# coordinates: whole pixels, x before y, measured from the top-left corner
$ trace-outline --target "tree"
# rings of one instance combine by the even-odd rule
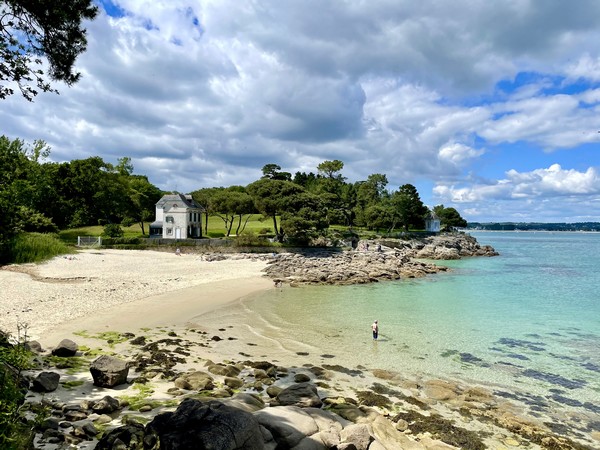
[[[212,203],[214,213],[222,219],[225,225],[226,236],[230,235],[236,219],[237,221],[236,235],[238,235],[244,230],[245,226],[249,219],[251,214],[255,211],[253,200],[251,196],[246,192],[244,187],[240,186],[233,186],[219,191],[213,196]],[[243,220],[243,215],[247,215],[245,223]]]
[[[451,229],[456,227],[460,228],[464,228],[468,225],[467,221],[463,218],[455,208],[450,207],[446,208],[442,205],[438,205],[433,208],[434,213],[437,215],[440,220],[442,230],[443,229]]]
[[[56,92],[47,79],[64,82],[70,86],[80,79],[81,74],[73,70],[76,59],[87,47],[86,31],[82,26],[82,21],[94,19],[98,13],[98,8],[92,0],[0,0],[0,84],[0,99],[4,99],[14,93],[14,89],[3,83],[8,82],[16,83],[22,95],[30,101],[38,94],[38,90],[45,92]],[[49,63],[48,75],[43,71],[43,55]]]
[[[272,217],[274,228],[278,241],[282,242],[284,238],[284,231],[282,227],[278,226],[277,216],[292,209],[292,197],[297,194],[304,191],[302,187],[289,181],[280,180],[268,178],[262,178],[247,186],[247,191],[252,197],[257,210],[266,217]]]
[[[202,188],[191,193],[193,199],[204,208],[204,217],[205,219],[204,234],[208,236],[208,222],[209,216],[215,213],[213,202],[214,197],[221,191],[225,188]]]
[[[128,217],[139,223],[143,235],[145,235],[144,223],[153,219],[155,214],[155,206],[162,195],[162,191],[148,181],[147,176],[137,175],[130,175],[125,178],[128,186],[128,196],[130,200],[130,208],[127,214]]]
[[[415,228],[424,228],[425,215],[428,213],[428,208],[423,204],[415,187],[410,184],[403,184],[397,191],[392,194],[391,201],[393,209],[398,221],[403,227],[406,232],[410,227]],[[392,228],[396,225],[394,224]]]
[[[332,161],[326,160],[318,165],[317,168],[319,173],[328,178],[334,178],[340,180],[344,179],[341,174],[337,173],[343,169],[344,165],[343,161],[337,160]]]
[[[262,168],[263,178],[267,178],[276,180],[291,181],[291,174],[288,172],[282,172],[280,166],[276,164],[267,164]]]

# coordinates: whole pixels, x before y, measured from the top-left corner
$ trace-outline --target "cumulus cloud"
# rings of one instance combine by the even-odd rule
[[[145,174],[162,189],[190,191],[201,187],[248,183],[259,177],[262,165],[275,162],[288,171],[313,171],[325,159],[341,159],[345,164],[343,174],[351,181],[363,180],[373,173],[386,173],[392,187],[405,183],[437,185],[433,192],[419,192],[426,203],[435,204],[437,199],[475,211],[494,211],[493,202],[523,202],[551,195],[589,197],[591,210],[600,213],[593,201],[596,171],[582,166],[570,167],[561,152],[577,153],[600,143],[600,52],[598,48],[600,3],[594,0],[582,0],[573,4],[552,0],[539,4],[524,0],[505,2],[458,0],[450,3],[379,0],[368,2],[322,2],[317,0],[267,1],[258,2],[162,0],[103,0],[108,10],[88,25],[89,49],[77,61],[84,78],[72,88],[60,87],[61,96],[41,94],[32,105],[15,96],[3,102],[0,112],[1,133],[28,140],[45,139],[52,148],[52,159],[60,161],[99,155],[111,163],[123,156],[131,156],[136,172]],[[512,162],[501,158],[506,147],[518,144],[536,157],[513,173]],[[559,160],[562,166],[556,173],[550,170]],[[592,160],[587,166],[600,166],[600,160]],[[489,209],[475,205],[486,200]]]

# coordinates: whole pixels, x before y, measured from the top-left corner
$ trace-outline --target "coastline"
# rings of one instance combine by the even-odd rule
[[[358,398],[361,404],[391,419],[399,409],[370,403],[383,394],[398,404],[408,420],[410,414],[420,411],[428,417],[436,413],[443,420],[451,420],[462,429],[487,433],[486,448],[520,447],[538,448],[535,443],[552,435],[540,418],[533,417],[517,402],[496,397],[489,389],[449,380],[415,378],[411,373],[399,373],[374,367],[342,367],[329,355],[300,352],[280,360],[274,358],[279,342],[254,339],[241,322],[227,322],[226,307],[273,286],[273,282],[262,275],[268,256],[230,255],[224,261],[210,261],[197,255],[178,256],[159,252],[103,251],[88,251],[75,255],[75,259],[58,258],[40,266],[31,265],[0,272],[0,281],[15,280],[11,291],[24,282],[22,297],[34,304],[40,292],[46,297],[66,292],[64,300],[76,306],[74,312],[62,314],[67,319],[52,323],[47,316],[56,317],[56,302],[40,302],[41,312],[30,328],[41,335],[41,345],[48,350],[65,337],[74,340],[80,347],[80,357],[92,359],[103,351],[133,361],[148,352],[147,347],[137,348],[132,338],[144,338],[151,344],[172,340],[161,353],[180,359],[180,346],[189,353],[184,362],[177,364],[175,372],[181,374],[195,370],[204,372],[211,362],[246,367],[244,381],[252,392],[257,386],[252,364],[262,362],[289,369],[289,377],[271,380],[277,386],[289,385],[299,375],[303,375],[319,386],[319,394],[325,398]],[[87,380],[74,392],[62,387],[45,397],[62,405],[106,395],[126,396],[135,391],[136,383],[117,391],[99,389],[91,384],[85,369],[75,375],[53,367],[67,383]],[[147,403],[171,401],[178,391],[173,391],[173,376],[157,367],[130,373],[131,379],[144,378],[153,392]],[[439,441],[417,447],[416,442],[424,443],[431,430],[413,434],[410,429],[402,436],[409,436],[417,448],[447,448]],[[131,333],[125,340],[112,343],[104,333],[118,336]],[[165,408],[147,410],[142,416],[150,419]],[[266,404],[268,399],[263,391],[262,397]],[[600,440],[600,435],[594,434],[593,439]]]

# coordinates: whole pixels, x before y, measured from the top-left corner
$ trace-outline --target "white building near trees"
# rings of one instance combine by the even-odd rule
[[[150,226],[150,237],[157,237],[165,239],[177,239],[202,238],[202,215],[204,208],[195,201],[190,194],[166,194],[156,204],[156,219]]]
[[[437,233],[440,232],[441,228],[441,221],[439,217],[437,216],[433,210],[430,210],[429,214],[425,221],[425,228],[427,232],[433,232]]]

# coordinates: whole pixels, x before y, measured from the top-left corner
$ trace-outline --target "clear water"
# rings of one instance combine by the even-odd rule
[[[600,414],[600,233],[473,232],[480,243],[492,245],[501,255],[493,258],[479,257],[441,263],[453,268],[449,273],[433,275],[422,279],[354,286],[321,286],[272,290],[257,298],[249,299],[225,312],[236,323],[241,319],[257,343],[264,339],[275,344],[282,359],[301,352],[332,364],[397,370],[410,375],[450,378],[492,386],[498,391],[524,392],[533,398],[539,396],[557,406],[574,407],[585,413]],[[373,342],[370,327],[374,319],[379,319],[380,341]]]

